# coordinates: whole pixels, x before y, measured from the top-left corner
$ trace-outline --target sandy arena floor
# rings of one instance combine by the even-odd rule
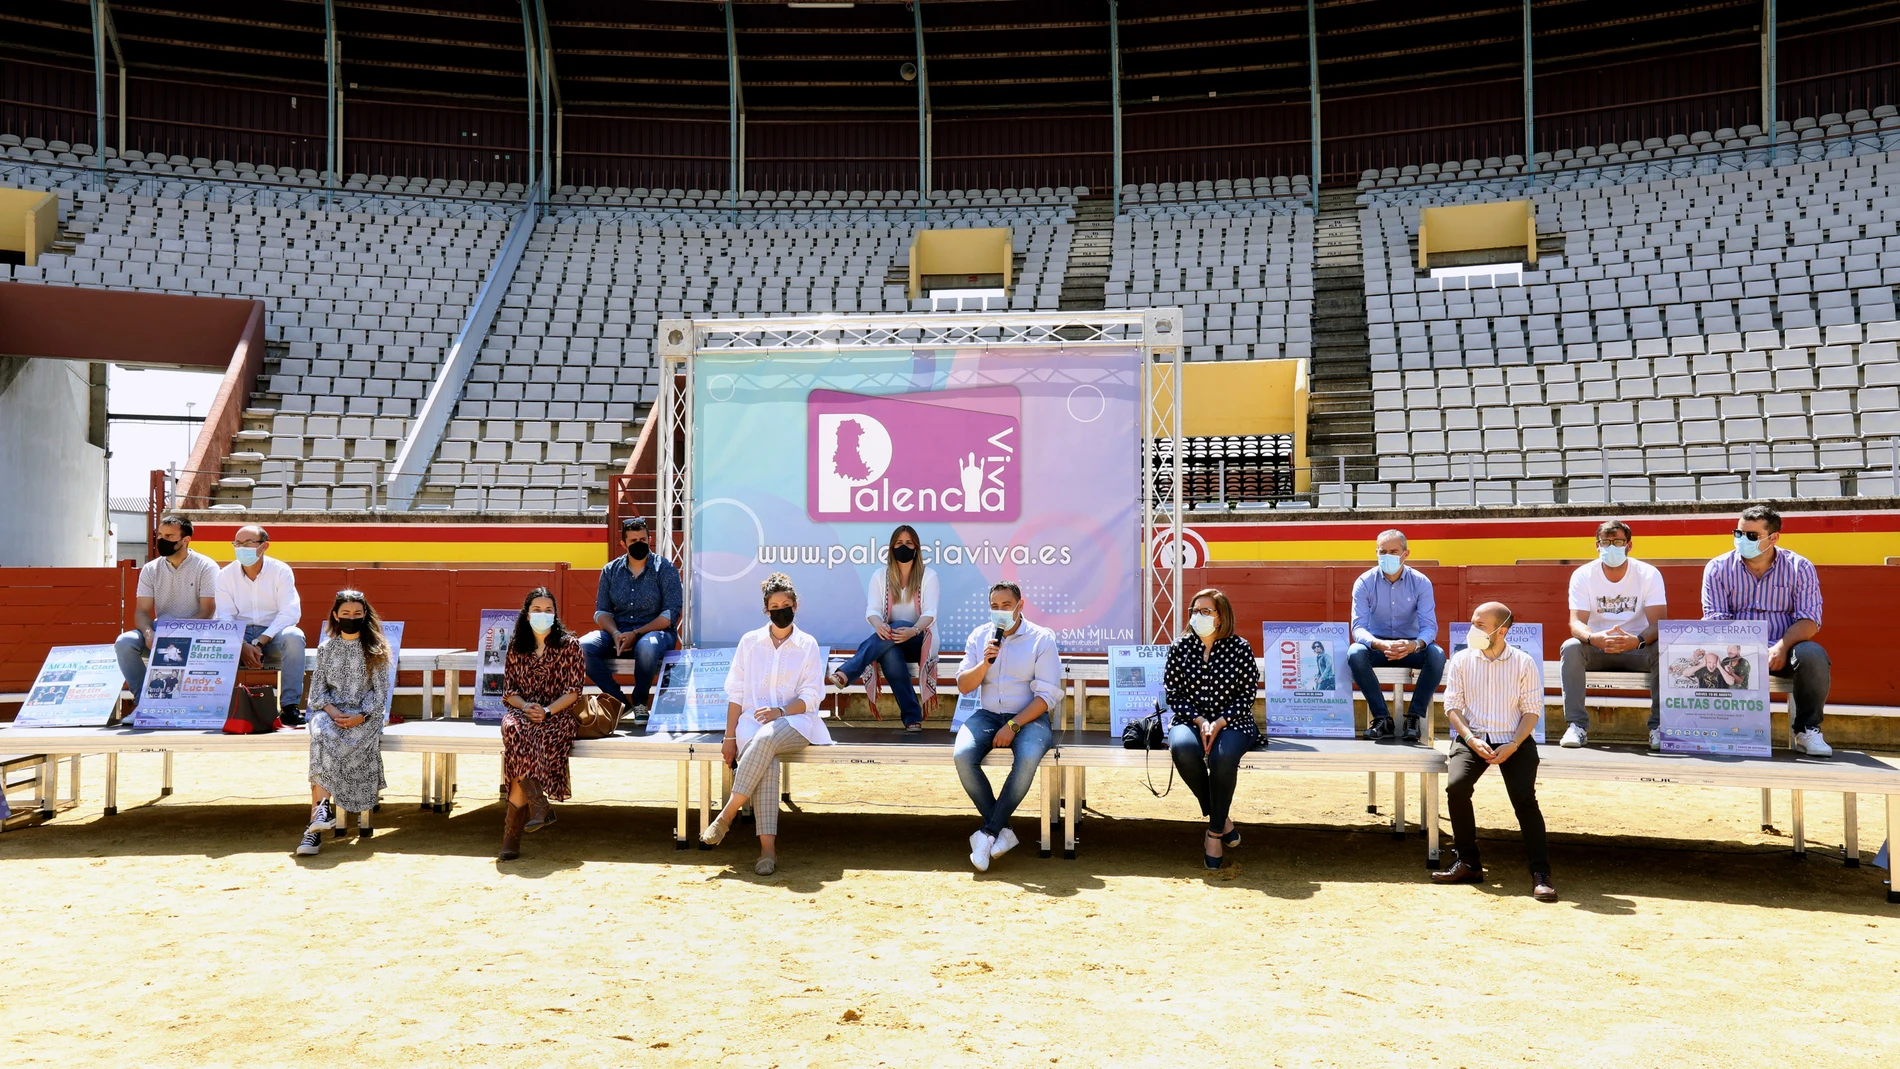
[[[495,760],[462,760],[460,805],[448,816],[417,812],[418,758],[395,755],[377,837],[327,841],[318,859],[291,856],[306,813],[301,757],[179,756],[176,796],[157,801],[158,757],[124,758],[120,815],[102,817],[103,758],[87,760],[83,804],[47,825],[0,835],[6,995],[2,1066],[1043,1066],[1840,1066],[1889,1064],[1900,1008],[1900,907],[1886,904],[1881,869],[1848,870],[1824,854],[1842,841],[1837,796],[1809,796],[1810,860],[1793,862],[1785,835],[1760,832],[1755,791],[1543,784],[1561,904],[1534,903],[1501,781],[1480,787],[1489,886],[1440,888],[1427,883],[1421,841],[1396,842],[1364,812],[1364,778],[1244,774],[1236,809],[1247,840],[1219,876],[1204,875],[1190,794],[1152,799],[1135,775],[1094,773],[1080,861],[1038,860],[1032,842],[979,876],[964,857],[974,821],[950,771],[797,768],[777,876],[756,878],[749,826],[711,853],[671,848],[671,768],[577,762],[576,795],[552,827],[527,837],[521,862],[496,865],[502,810],[489,799]],[[1861,805],[1865,857],[1879,848],[1885,816],[1871,795]]]

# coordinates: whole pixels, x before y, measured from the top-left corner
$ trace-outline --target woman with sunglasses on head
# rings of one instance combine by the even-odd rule
[[[1209,587],[1196,593],[1190,601],[1189,630],[1170,647],[1164,673],[1164,689],[1173,716],[1168,745],[1177,770],[1198,801],[1207,819],[1203,860],[1210,871],[1220,869],[1225,848],[1239,845],[1242,837],[1229,816],[1242,756],[1262,743],[1262,733],[1252,713],[1261,682],[1252,646],[1235,632],[1232,606],[1224,592]]]
[[[389,705],[394,664],[377,615],[364,594],[354,590],[338,591],[328,618],[328,635],[319,647],[308,687],[309,775],[312,799],[311,820],[295,853],[300,856],[318,855],[323,831],[338,828],[355,811],[360,839],[373,836],[371,815],[386,784],[380,747],[385,714]]]
[[[921,732],[925,707],[934,707],[937,676],[937,642],[934,627],[939,591],[937,575],[922,561],[920,539],[915,529],[908,524],[896,527],[888,540],[886,568],[874,575],[869,584],[866,616],[873,629],[850,659],[828,677],[833,686],[841,689],[862,676],[866,683],[867,697],[875,710],[877,677],[880,672],[896,701],[906,732]],[[922,698],[912,683],[909,666],[918,663]]]
[[[528,591],[516,622],[504,669],[503,770],[508,787],[503,843],[498,859],[504,861],[518,858],[522,832],[538,830],[553,821],[548,800],[566,800],[570,793],[569,755],[579,726],[571,710],[587,681],[581,644],[563,628],[555,599],[546,587]]]

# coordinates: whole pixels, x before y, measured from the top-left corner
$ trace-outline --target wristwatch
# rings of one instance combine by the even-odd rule
[[[1004,726],[1013,731],[1020,732],[1020,725],[1012,718],[1007,718]],[[1002,729],[999,726],[999,731]]]

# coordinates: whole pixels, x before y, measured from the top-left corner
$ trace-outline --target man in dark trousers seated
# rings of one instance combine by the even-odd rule
[[[1473,612],[1467,648],[1458,651],[1447,664],[1445,705],[1454,735],[1449,761],[1447,805],[1454,834],[1456,859],[1450,868],[1430,874],[1435,883],[1480,883],[1484,878],[1472,801],[1475,784],[1489,766],[1498,765],[1521,828],[1532,876],[1534,898],[1544,903],[1558,899],[1551,880],[1545,824],[1535,793],[1539,757],[1532,734],[1543,710],[1545,696],[1532,655],[1509,646],[1507,639],[1513,618],[1508,606],[1490,601]]]

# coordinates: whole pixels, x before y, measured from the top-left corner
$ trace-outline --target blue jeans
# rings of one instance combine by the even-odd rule
[[[587,676],[602,693],[626,705],[647,705],[653,685],[658,676],[666,654],[677,647],[677,634],[669,630],[647,632],[638,637],[631,652],[636,667],[634,693],[631,701],[615,679],[613,663],[618,657],[613,639],[604,630],[596,630],[586,635],[581,641]]]
[[[904,724],[922,723],[922,710],[911,680],[909,664],[920,662],[925,635],[919,634],[901,643],[881,638],[874,632],[862,642],[854,655],[837,670],[849,679],[859,679],[873,662],[881,668]]]
[[[980,766],[982,761],[993,749],[994,738],[1008,717],[990,710],[980,710],[970,715],[958,732],[953,753],[954,762],[963,788],[984,818],[983,831],[994,836],[1007,827],[1011,816],[1028,793],[1039,764],[1053,744],[1053,733],[1045,714],[1019,729],[1009,746],[1014,758],[1000,798],[994,794],[989,779]]]
[[[1384,694],[1374,674],[1374,668],[1408,668],[1417,670],[1418,674],[1406,714],[1408,718],[1419,718],[1429,713],[1436,689],[1442,678],[1447,657],[1439,646],[1431,644],[1416,652],[1398,660],[1388,660],[1384,654],[1356,642],[1349,648],[1347,660],[1354,683],[1366,702],[1371,720],[1391,717]]]
[[[1198,730],[1185,724],[1177,724],[1171,728],[1168,738],[1170,752],[1176,768],[1183,781],[1195,795],[1208,821],[1208,830],[1218,833],[1225,831],[1238,778],[1238,767],[1242,756],[1253,748],[1253,739],[1237,731],[1224,728],[1216,738],[1211,751],[1204,752]]]

